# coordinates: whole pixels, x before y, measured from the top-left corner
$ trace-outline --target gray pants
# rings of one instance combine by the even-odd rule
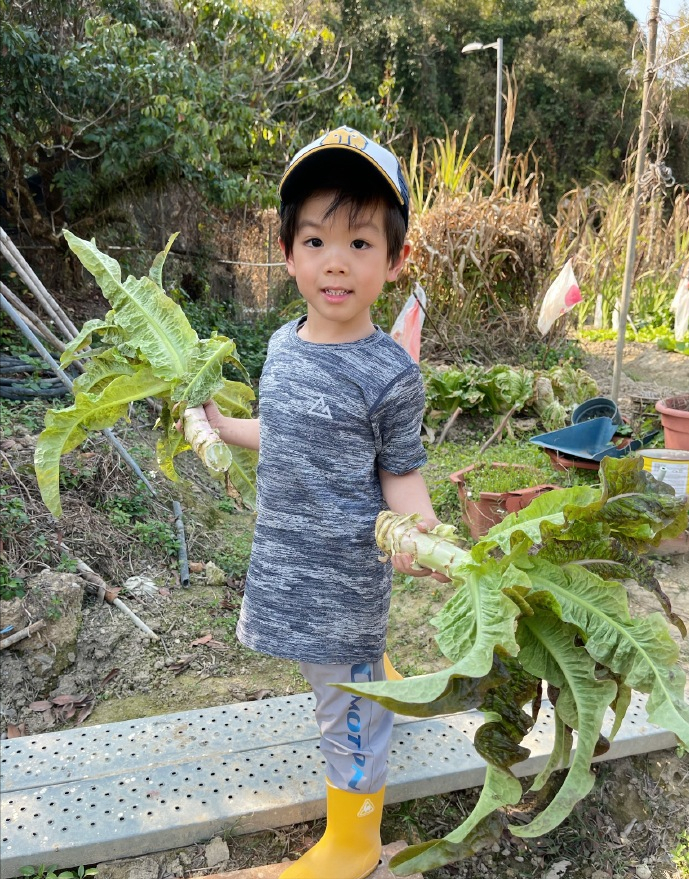
[[[394,714],[371,700],[344,692],[327,684],[334,683],[358,683],[386,679],[382,659],[375,662],[356,663],[351,665],[300,663],[300,671],[312,687],[316,700],[316,719],[321,734],[320,749],[327,763],[327,777],[336,788],[356,793],[376,793],[385,783],[388,767],[388,757]]]

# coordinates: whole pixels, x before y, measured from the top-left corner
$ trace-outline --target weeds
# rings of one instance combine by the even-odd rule
[[[26,594],[24,586],[24,582],[22,579],[12,575],[10,568],[5,563],[0,563],[0,600],[10,601],[16,598],[22,598]]]
[[[680,872],[681,877],[689,877],[689,830],[685,830],[680,834],[677,845],[672,851],[671,855],[674,863]]]

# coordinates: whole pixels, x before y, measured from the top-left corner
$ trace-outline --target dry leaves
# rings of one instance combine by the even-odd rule
[[[46,700],[35,701],[29,705],[29,709],[34,711],[43,712],[54,722],[66,722],[76,716],[76,725],[82,723],[92,712],[95,705],[95,696],[91,694],[85,694],[77,696],[65,694],[56,696]]]

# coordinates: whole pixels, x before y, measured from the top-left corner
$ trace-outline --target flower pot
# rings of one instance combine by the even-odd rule
[[[665,439],[665,448],[670,449],[689,451],[689,394],[678,396],[656,401],[656,410],[660,413]]]
[[[622,417],[618,407],[614,400],[604,397],[596,397],[585,401],[576,407],[573,411],[571,417],[571,422],[573,425],[581,423],[585,421],[600,417],[610,417],[614,424],[618,425],[622,424]]]
[[[508,514],[523,509],[536,497],[548,491],[561,487],[553,484],[543,484],[506,492],[480,492],[477,499],[467,497],[466,476],[477,467],[474,464],[453,473],[448,477],[456,484],[463,510],[462,519],[467,525],[473,539],[477,540],[488,532],[492,526],[498,523]],[[516,469],[528,471],[532,469],[526,465],[510,464],[495,462],[489,465],[494,468]]]

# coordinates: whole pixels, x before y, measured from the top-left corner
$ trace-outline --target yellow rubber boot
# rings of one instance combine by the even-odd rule
[[[395,669],[387,653],[384,653],[383,659],[385,674],[387,680],[401,680],[405,677]]]
[[[312,848],[280,874],[280,879],[363,879],[371,874],[378,865],[381,851],[380,828],[385,787],[374,793],[362,794],[341,790],[335,787],[326,778],[327,794],[327,824],[323,837]]]

